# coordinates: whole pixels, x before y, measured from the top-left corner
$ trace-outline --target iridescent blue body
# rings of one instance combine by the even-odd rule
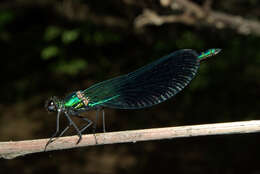
[[[217,54],[222,50],[220,49],[210,49],[199,54],[192,50],[188,49],[185,49],[174,52],[155,61],[130,73],[104,81],[96,84],[84,90],[77,91],[72,93],[63,99],[59,99],[55,97],[52,98],[47,105],[48,111],[57,111],[57,129],[52,138],[56,136],[59,131],[59,117],[60,113],[64,113],[70,123],[68,127],[72,125],[76,130],[80,138],[78,142],[80,141],[82,132],[88,127],[92,125],[92,121],[84,118],[89,124],[80,130],[70,118],[71,115],[79,117],[83,119],[79,114],[79,113],[91,110],[99,110],[105,108],[128,109],[139,109],[153,106],[167,100],[175,95],[188,85],[195,76],[199,67],[201,61],[207,58]],[[61,136],[69,128],[65,128],[59,136]],[[104,111],[103,113],[103,122],[104,120]],[[50,140],[46,147],[52,141]]]
[[[216,55],[217,54],[222,50],[220,49],[210,49],[204,52],[201,52],[199,56],[198,57],[200,61],[212,56]]]

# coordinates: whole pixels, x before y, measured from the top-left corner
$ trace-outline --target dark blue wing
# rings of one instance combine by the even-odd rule
[[[199,66],[198,54],[192,50],[186,49],[174,52],[158,60],[138,69],[135,71],[128,74],[117,77],[98,83],[83,91],[84,95],[89,98],[89,106],[91,107],[100,106],[112,108],[127,109],[136,109],[148,107],[162,102],[172,97],[182,90],[194,77],[196,73]]]

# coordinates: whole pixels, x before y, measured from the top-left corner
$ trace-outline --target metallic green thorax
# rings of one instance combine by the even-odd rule
[[[81,99],[79,99],[75,93],[71,94],[70,96],[66,97],[66,99],[64,101],[64,106],[67,107],[73,107],[75,109],[79,109],[85,106]]]
[[[222,50],[220,49],[210,49],[204,52],[201,52],[199,56],[198,57],[200,61],[201,61],[209,57],[213,56],[217,54]]]
[[[86,107],[86,106],[83,102],[82,99],[78,98],[79,97],[75,94],[77,93],[74,93],[65,98],[64,102],[64,106],[67,107],[71,107],[75,109],[80,109]],[[106,98],[106,99],[101,100],[97,101],[98,100],[91,101],[91,98],[90,101],[87,106],[91,107],[96,107],[94,106],[99,105],[106,102],[111,100],[120,96],[121,95],[114,95],[116,96]]]
[[[67,107],[71,107],[79,103],[80,101],[80,99],[75,95],[74,95],[67,101],[66,102],[64,105]]]

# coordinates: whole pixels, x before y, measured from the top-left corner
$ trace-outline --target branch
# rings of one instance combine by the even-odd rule
[[[132,1],[126,0],[122,1],[127,5],[123,8],[129,8],[129,11],[133,9],[128,6],[136,6],[140,9],[143,9],[143,13],[136,17],[135,17],[134,21],[131,21],[132,16],[126,17],[117,16],[100,14],[86,4],[78,1],[70,0],[57,1],[51,0],[27,0],[26,2],[19,0],[12,1],[5,1],[0,3],[0,10],[9,9],[17,10],[19,8],[23,9],[30,8],[43,8],[50,9],[57,14],[69,20],[82,22],[89,21],[97,25],[102,25],[110,27],[119,27],[125,29],[132,28],[132,22],[134,23],[135,28],[140,29],[148,25],[161,25],[167,23],[182,23],[186,25],[198,26],[202,24],[215,27],[219,29],[228,28],[235,30],[239,33],[244,35],[253,34],[260,36],[260,24],[259,20],[247,19],[241,16],[228,14],[226,13],[212,10],[211,7],[212,0],[205,0],[205,3],[201,6],[189,0],[160,0],[161,7],[170,7],[174,11],[181,11],[181,14],[163,15],[158,14],[157,11],[145,8],[144,2],[138,1]]]
[[[188,13],[186,13],[179,15],[173,15],[161,16],[156,13],[156,12],[149,9],[144,9],[143,14],[142,14],[136,18],[134,24],[135,22],[135,27],[139,29],[147,25],[155,25],[159,26],[165,23],[184,23],[190,25],[195,24],[196,20],[192,19],[194,18],[189,17]]]
[[[260,132],[260,120],[255,121],[251,121],[235,122],[225,123],[209,124],[199,125],[185,126],[162,128],[127,131],[105,133],[84,135],[81,142],[78,144],[74,144],[78,141],[78,136],[61,137],[49,145],[46,151],[49,151],[91,146],[98,145],[121,143],[144,141],[155,140],[168,139],[184,137],[204,136],[209,135],[237,134]],[[23,155],[40,152],[43,152],[46,144],[49,139],[40,139],[36,140],[28,140],[24,141],[8,142],[0,142],[0,158],[11,159]]]
[[[182,23],[188,25],[200,25],[202,24],[212,26],[218,28],[218,29],[229,28],[236,30],[239,33],[244,35],[253,34],[260,36],[260,22],[256,20],[251,20],[244,18],[241,16],[228,14],[221,12],[214,11],[210,8],[211,2],[210,0],[207,0],[203,6],[200,6],[188,0],[161,0],[161,5],[164,7],[170,6],[174,10],[180,10],[183,12],[180,14],[169,15],[163,16],[158,14],[154,11],[147,9],[144,10],[142,14],[138,16],[135,20],[135,27],[138,28],[144,27],[144,26],[153,24],[154,25],[161,25],[165,23]]]
[[[61,16],[65,17],[70,20],[82,21],[86,21],[89,20],[98,25],[103,25],[111,27],[111,26],[116,27],[128,28],[129,23],[128,21],[122,18],[114,16],[106,15],[98,15],[91,11],[88,5],[72,0],[65,0],[60,3],[57,3],[53,6],[56,12],[58,12]]]
[[[27,0],[26,2],[17,0],[13,1],[8,1],[0,3],[0,10],[8,9],[12,9],[15,10],[19,8],[23,9],[32,8],[45,8],[49,10],[51,10],[58,15],[72,21],[82,21],[80,22],[90,21],[95,24],[98,25],[102,25],[110,27],[118,27],[125,28],[129,27],[130,23],[130,22],[123,18],[115,16],[109,15],[100,15],[95,13],[95,11],[91,10],[88,5],[84,3],[80,3],[79,1],[71,0],[56,1],[52,0]]]

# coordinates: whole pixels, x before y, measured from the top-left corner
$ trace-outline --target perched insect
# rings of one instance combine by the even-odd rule
[[[60,99],[56,97],[52,97],[46,104],[47,110],[51,112],[57,112],[57,120],[56,131],[45,146],[51,143],[53,138],[62,136],[68,129],[72,125],[76,131],[79,137],[77,143],[79,143],[82,137],[82,132],[92,125],[94,125],[92,121],[78,114],[91,110],[96,110],[98,115],[98,111],[103,110],[103,127],[105,132],[104,115],[104,108],[127,109],[139,109],[149,107],[160,103],[172,97],[182,90],[186,86],[187,86],[194,77],[199,67],[201,61],[211,56],[218,54],[222,49],[210,49],[202,53],[198,54],[193,50],[188,49],[184,49],[172,53],[145,66],[140,68],[133,72],[107,80],[96,84],[84,90],[80,90],[72,93],[63,99]],[[62,112],[69,121],[69,125],[59,134],[59,119]],[[81,118],[88,123],[80,130],[74,122],[73,122],[70,116],[75,116]]]

